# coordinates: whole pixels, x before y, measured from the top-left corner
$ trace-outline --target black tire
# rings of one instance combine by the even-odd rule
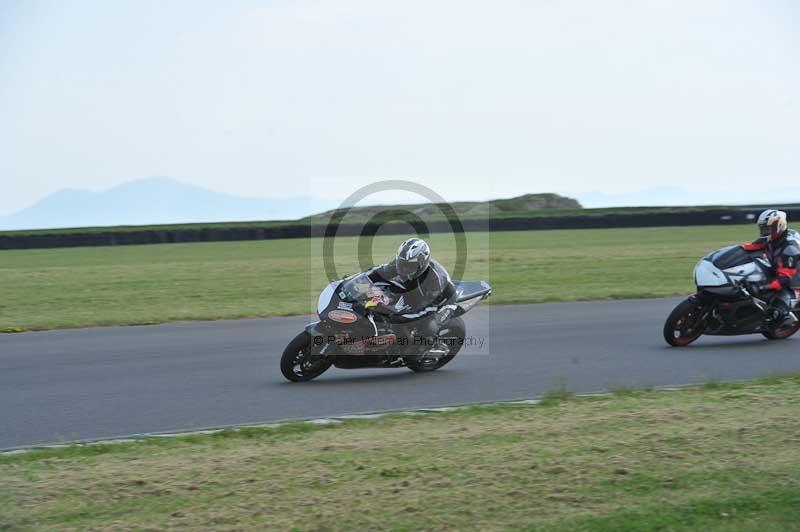
[[[695,341],[703,334],[706,324],[699,321],[704,310],[703,306],[697,302],[694,298],[688,298],[676,306],[667,318],[663,330],[663,335],[666,342],[673,347],[683,347],[688,345]]]
[[[773,331],[769,331],[761,332],[763,336],[770,340],[783,340],[787,339],[792,336],[800,330],[800,320],[791,325],[786,327],[782,327],[777,329]]]
[[[466,331],[465,325],[462,318],[458,317],[450,320],[443,326],[439,330],[439,336],[455,339],[448,355],[443,356],[434,363],[429,363],[430,359],[425,359],[421,357],[412,358],[406,361],[406,366],[411,370],[415,372],[427,372],[434,371],[442,367],[451,361],[463,347]]]
[[[317,377],[326,371],[331,365],[331,361],[321,357],[316,357],[316,359],[311,359],[308,354],[308,348],[311,347],[312,339],[311,335],[304,331],[296,336],[287,346],[284,351],[281,358],[280,366],[282,374],[291,382],[302,382],[309,381]]]

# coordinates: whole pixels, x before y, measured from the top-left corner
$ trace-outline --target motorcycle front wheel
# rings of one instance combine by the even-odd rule
[[[302,332],[295,337],[287,346],[282,355],[280,365],[281,371],[285,378],[292,382],[300,382],[309,381],[317,377],[326,371],[331,365],[331,361],[324,357],[312,355],[311,351],[312,345],[312,337],[306,332]]]
[[[692,298],[687,298],[675,307],[666,320],[663,331],[663,335],[666,342],[673,347],[681,347],[689,345],[700,337],[705,330],[705,322],[702,321],[704,310],[703,306]]]

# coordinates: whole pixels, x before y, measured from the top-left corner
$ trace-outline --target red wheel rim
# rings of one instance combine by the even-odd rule
[[[773,337],[780,339],[789,337],[800,329],[800,320],[790,325],[776,329],[773,333]]]
[[[687,326],[687,322],[694,318],[694,312],[698,309],[692,309],[676,320],[673,330],[673,340],[675,345],[682,346],[689,344],[701,336],[703,328],[697,327],[697,324]]]

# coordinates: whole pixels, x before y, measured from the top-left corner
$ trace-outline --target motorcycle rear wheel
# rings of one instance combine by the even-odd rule
[[[299,334],[288,344],[283,353],[281,358],[280,365],[281,371],[285,378],[292,382],[302,382],[309,381],[317,377],[326,371],[331,365],[331,361],[323,357],[318,356],[314,357],[310,353],[312,345],[312,337],[305,331]]]
[[[406,366],[411,370],[415,372],[427,372],[434,371],[442,367],[448,363],[456,356],[463,346],[466,334],[465,325],[462,319],[459,317],[450,320],[440,329],[438,335],[456,339],[453,343],[448,354],[435,359],[427,358],[422,356],[411,358],[406,361]]]
[[[800,320],[788,326],[779,328],[773,331],[768,331],[762,332],[763,336],[770,340],[781,340],[786,339],[792,336],[800,330]]]
[[[698,322],[702,317],[703,307],[699,303],[692,298],[688,298],[676,306],[667,319],[664,326],[663,335],[666,342],[673,347],[681,347],[689,345],[700,337],[705,330],[705,323]]]

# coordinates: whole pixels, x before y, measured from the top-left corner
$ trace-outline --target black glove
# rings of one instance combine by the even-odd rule
[[[751,283],[747,283],[747,289],[752,295],[759,296],[763,295],[764,293],[773,290],[769,287],[769,283],[759,283],[753,282]]]

